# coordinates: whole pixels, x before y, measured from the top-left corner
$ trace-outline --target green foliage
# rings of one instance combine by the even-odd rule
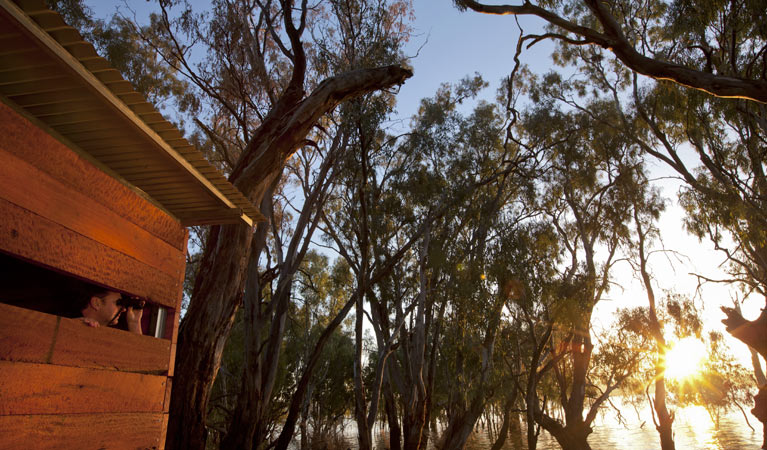
[[[159,57],[155,47],[146,41],[145,37],[153,33],[153,26],[139,27],[129,19],[115,13],[108,22],[94,17],[92,11],[85,4],[83,0],[48,0],[49,6],[62,14],[66,22],[80,31],[86,41],[93,43],[100,55],[108,60],[133,86],[136,91],[144,95],[148,101],[167,113],[173,113],[179,127],[183,128],[183,113],[194,113],[200,107],[196,97],[189,93],[190,85],[179,77],[177,71],[167,65]]]

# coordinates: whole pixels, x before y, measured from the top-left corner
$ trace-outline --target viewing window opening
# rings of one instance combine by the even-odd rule
[[[0,302],[14,306],[69,318],[83,317],[82,311],[92,296],[112,289],[83,281],[78,278],[64,274],[0,252]],[[159,338],[169,338],[166,334],[167,308],[142,298],[144,305],[141,320],[142,334]],[[128,326],[123,312],[111,327],[128,331]],[[129,304],[134,297],[124,292],[118,292],[123,295],[118,302],[119,305]]]

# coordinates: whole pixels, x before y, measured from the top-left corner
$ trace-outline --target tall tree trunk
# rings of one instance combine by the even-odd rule
[[[418,399],[413,406],[415,411],[406,411],[403,415],[404,447],[406,449],[417,449],[424,448],[422,441],[425,433],[425,417],[423,413],[425,412],[424,402]]]
[[[558,442],[563,446],[563,450],[591,450],[586,438],[592,431],[590,424],[584,421],[583,414],[587,381],[586,377],[593,348],[590,337],[589,329],[580,329],[581,337],[575,340],[576,344],[572,350],[573,376],[571,392],[566,412],[566,425],[559,437],[555,436]],[[585,323],[590,323],[590,313],[589,320]]]
[[[364,295],[360,295],[357,300],[355,326],[355,349],[354,372],[354,390],[355,404],[354,413],[357,426],[358,436],[359,450],[372,450],[372,439],[371,430],[368,425],[367,408],[362,372],[362,365],[363,321],[364,317],[363,304]]]
[[[472,431],[477,420],[484,410],[488,397],[490,372],[493,365],[494,345],[500,320],[501,310],[503,303],[502,298],[492,313],[486,334],[481,347],[482,356],[479,384],[472,396],[468,408],[457,413],[450,421],[443,437],[442,448],[446,450],[458,450],[463,449],[469,436]]]
[[[257,225],[251,247],[247,269],[247,275],[244,296],[244,321],[247,325],[245,329],[244,362],[241,380],[242,385],[240,394],[236,397],[237,403],[226,434],[221,441],[220,448],[244,449],[253,447],[253,440],[255,436],[257,442],[262,439],[266,432],[265,423],[259,395],[253,395],[253,393],[260,393],[262,381],[262,366],[263,360],[260,355],[262,327],[266,325],[267,316],[260,311],[261,293],[262,288],[258,266],[261,252],[265,248],[268,222],[262,222]],[[270,189],[261,202],[261,212],[266,216],[271,208],[272,197],[272,189]]]
[[[242,392],[238,399],[238,403],[229,431],[220,445],[222,449],[249,449],[266,442],[268,437],[266,432],[269,419],[268,415],[272,391],[275,383],[281,344],[287,315],[287,309],[291,290],[289,280],[278,288],[272,300],[278,306],[271,324],[271,331],[264,349],[253,348],[253,359],[259,359],[251,367],[256,373],[243,376],[245,380],[252,378],[259,383]],[[259,351],[264,354],[258,356]]]
[[[518,392],[515,387],[511,396],[503,405],[503,421],[496,440],[490,450],[501,450],[506,442],[509,433],[511,417],[511,410],[516,400]]]
[[[658,423],[656,427],[660,437],[661,445],[661,450],[675,450],[675,444],[673,438],[673,431],[672,426],[674,419],[673,414],[669,414],[666,404],[666,399],[665,380],[662,373],[658,374],[656,370],[655,395],[655,409],[658,419]]]
[[[301,418],[299,426],[300,432],[300,450],[309,450],[308,427],[308,420],[310,409],[310,405],[313,388],[313,384],[310,384],[307,390],[307,393],[302,404],[301,411]]]
[[[392,391],[391,382],[388,375],[388,368],[386,371],[383,392],[389,432],[389,450],[402,450],[401,443],[402,434],[398,418],[396,402]]]
[[[273,418],[269,417],[272,393],[276,380],[286,321],[291,298],[293,278],[303,260],[318,222],[318,215],[314,212],[322,209],[326,191],[334,178],[331,169],[335,161],[333,154],[339,151],[338,144],[341,140],[336,138],[332,147],[319,169],[318,179],[306,193],[304,205],[295,224],[292,237],[286,251],[282,251],[282,243],[277,240],[276,251],[278,258],[279,280],[268,306],[261,306],[261,286],[258,265],[261,251],[265,247],[267,222],[258,225],[249,265],[248,287],[245,299],[246,317],[252,326],[246,328],[246,355],[242,375],[243,385],[229,431],[220,446],[225,449],[251,449],[254,443],[266,442],[269,423]],[[272,196],[278,179],[268,189],[262,203],[262,213],[274,223]],[[261,332],[270,323],[269,333],[263,346]]]
[[[588,329],[582,325],[590,323],[590,311],[587,311],[586,318],[581,325],[576,326],[575,334],[570,343],[571,347],[570,352],[573,375],[570,387],[570,395],[565,405],[565,422],[564,426],[540,410],[536,399],[535,410],[535,420],[547,431],[553,436],[564,450],[591,450],[587,440],[588,435],[593,431],[590,425],[595,415],[594,406],[585,421],[583,417],[585,394],[587,383],[586,376],[593,348]]]
[[[406,367],[409,368],[408,379],[410,386],[405,386],[409,393],[405,397],[408,404],[403,412],[404,448],[417,450],[426,446],[423,440],[425,434],[426,418],[426,387],[424,379],[426,364],[426,298],[428,289],[427,270],[428,249],[431,236],[430,228],[427,228],[419,254],[419,292],[416,298],[417,303],[414,329],[408,334],[409,340],[409,351],[407,357]]]
[[[469,436],[474,428],[477,420],[481,414],[485,405],[485,401],[486,389],[480,388],[473,397],[469,408],[455,415],[448,425],[444,434],[441,448],[444,450],[459,450],[463,449]]]
[[[204,449],[207,435],[205,418],[211,388],[219,368],[226,338],[230,332],[241,297],[243,278],[252,236],[251,228],[244,225],[225,225],[212,227],[195,285],[193,299],[203,299],[207,301],[192,301],[179,330],[166,445],[167,449]]]
[[[286,418],[275,446],[275,450],[287,450],[293,435],[300,411],[301,405],[309,388],[311,375],[319,360],[323,350],[329,339],[356,303],[357,297],[362,294],[358,291],[356,291],[334,318],[323,332],[320,337],[313,350],[302,375],[298,382],[288,410],[288,414]]]
[[[210,391],[219,368],[224,346],[240,304],[244,281],[244,273],[249,258],[252,228],[245,225],[237,224],[212,227],[196,280],[189,308],[179,330],[166,445],[169,450],[204,450],[206,437],[205,420]],[[357,70],[327,79],[310,95],[303,100],[303,87],[291,84],[275,107],[257,130],[230,177],[235,186],[254,203],[260,203],[268,186],[279,174],[285,162],[301,144],[319,118],[344,100],[404,82],[413,72],[397,65],[378,68]]]
[[[646,239],[650,231],[643,228],[638,208],[635,204],[633,212],[638,239],[637,247],[639,259],[639,269],[648,299],[650,332],[656,345],[655,380],[655,400],[653,405],[657,418],[656,429],[659,433],[662,450],[675,450],[672,427],[674,419],[673,414],[669,414],[666,404],[665,374],[667,345],[664,336],[663,329],[657,317],[656,301],[649,271],[647,267],[648,259],[645,249]]]

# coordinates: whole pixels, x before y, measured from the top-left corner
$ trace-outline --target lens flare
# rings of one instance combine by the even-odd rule
[[[666,354],[666,361],[665,378],[680,380],[691,378],[699,373],[707,357],[706,347],[701,341],[693,337],[686,337],[673,344]]]

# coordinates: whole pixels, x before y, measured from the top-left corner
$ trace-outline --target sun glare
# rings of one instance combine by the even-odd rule
[[[706,349],[704,344],[699,340],[693,337],[686,337],[673,344],[666,354],[666,363],[665,378],[681,380],[686,378],[690,378],[699,372],[706,358]]]

